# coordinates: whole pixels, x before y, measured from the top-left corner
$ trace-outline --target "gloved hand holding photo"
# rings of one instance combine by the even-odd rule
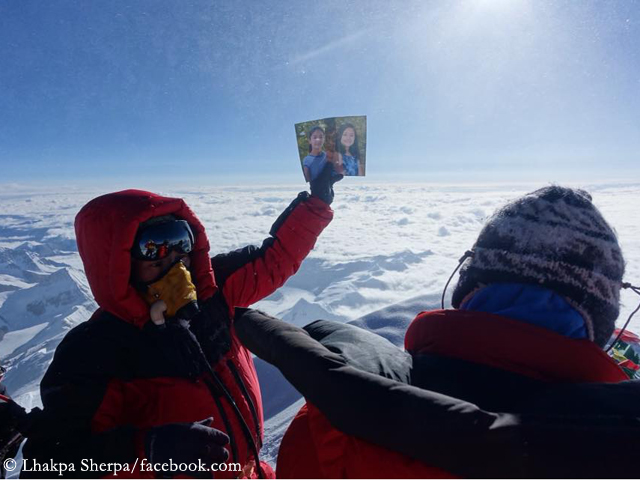
[[[334,194],[333,185],[342,179],[343,175],[335,172],[332,164],[327,163],[321,172],[317,176],[316,178],[310,181],[310,188],[312,196],[314,196],[320,199],[329,205],[333,202]]]

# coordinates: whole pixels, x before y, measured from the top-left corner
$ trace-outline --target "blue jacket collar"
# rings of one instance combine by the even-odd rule
[[[586,327],[582,317],[564,298],[552,291],[535,285],[507,283],[503,284],[491,284],[475,292],[472,297],[461,305],[460,309],[465,310],[486,312],[507,317],[545,328],[573,339],[584,339],[588,338]]]

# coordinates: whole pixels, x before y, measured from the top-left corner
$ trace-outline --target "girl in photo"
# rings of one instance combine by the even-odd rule
[[[358,141],[355,127],[351,123],[346,123],[341,126],[336,137],[336,150],[338,154],[337,165],[337,171],[346,176],[364,176],[364,167],[360,160],[360,155],[358,147]]]
[[[325,139],[325,131],[319,126],[315,126],[308,132],[309,150],[309,155],[306,156],[303,161],[303,168],[305,179],[308,182],[313,181],[323,169],[327,161],[327,154],[322,150]]]

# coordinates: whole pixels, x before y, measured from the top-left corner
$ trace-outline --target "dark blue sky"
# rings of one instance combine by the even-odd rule
[[[434,2],[342,1],[303,2],[118,0],[4,0],[0,5],[0,183],[14,182],[87,181],[106,176],[106,181],[148,179],[205,182],[231,182],[257,178],[269,181],[300,179],[293,124],[318,117],[368,115],[368,179],[352,181],[374,181],[389,177],[447,181],[612,178],[632,178],[640,162],[640,3],[632,1],[467,0]]]

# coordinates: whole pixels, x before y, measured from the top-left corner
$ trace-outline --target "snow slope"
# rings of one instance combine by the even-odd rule
[[[0,253],[1,257],[0,269],[13,272],[13,276],[6,274],[0,277],[0,288],[12,293],[6,297],[0,306],[0,314],[8,330],[0,344],[0,357],[10,370],[4,382],[14,398],[28,408],[40,405],[38,384],[51,360],[56,347],[69,329],[87,319],[97,306],[92,298],[83,272],[71,266],[52,260],[52,256],[60,256],[61,252],[45,245],[30,243],[23,243],[14,248],[1,248]]]

